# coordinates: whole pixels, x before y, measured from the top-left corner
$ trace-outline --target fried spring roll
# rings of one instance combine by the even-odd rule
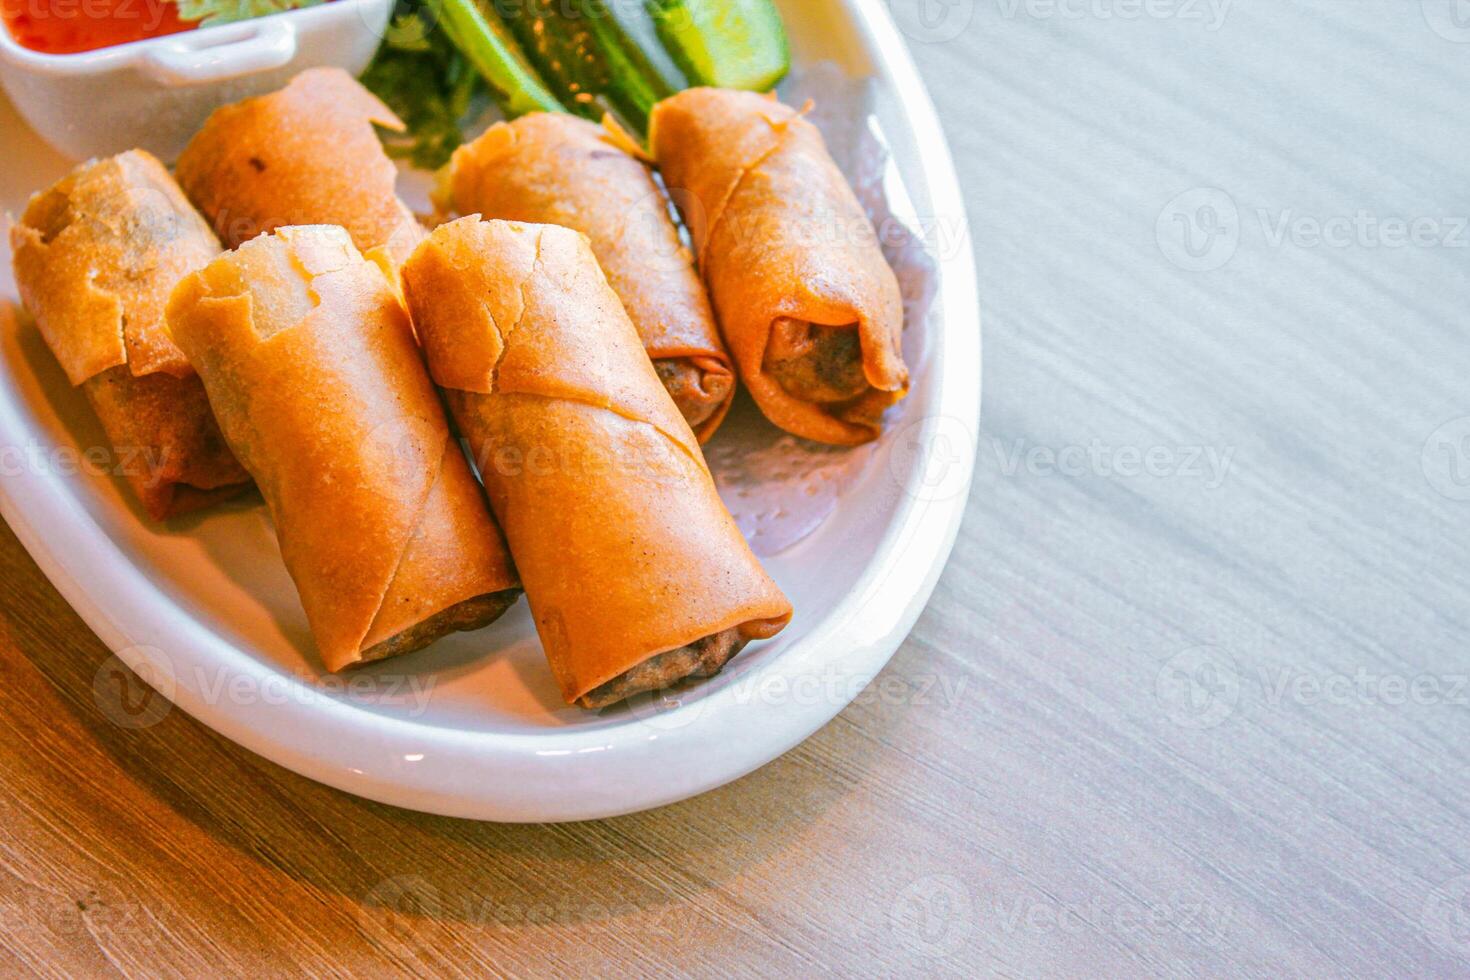
[[[343,226],[362,253],[379,250],[394,266],[402,261],[426,232],[395,191],[396,168],[383,149],[373,125],[401,131],[403,124],[382,102],[340,68],[317,68],[301,72],[282,90],[216,109],[182,153],[175,167],[179,182],[230,249],[280,226],[326,224]]]
[[[736,389],[732,364],[718,333],[708,297],[670,214],[668,201],[644,164],[611,142],[602,127],[566,114],[538,113],[494,126],[474,142],[461,147],[453,157],[451,185],[454,205],[461,214],[479,213],[488,218],[561,225],[584,233],[613,288],[621,299],[660,378],[701,443],[711,437],[729,410]]]
[[[595,709],[687,677],[714,674],[750,640],[773,637],[791,619],[791,605],[756,560],[718,496],[693,433],[660,383],[618,298],[608,284],[584,236],[565,228],[480,220],[473,216],[439,227],[403,266],[404,290],[435,379],[446,391],[452,412],[470,444],[522,575],[543,646],[566,702]]]
[[[788,432],[830,444],[858,444],[877,437],[883,411],[907,394],[908,373],[900,352],[904,310],[896,277],[884,259],[869,219],[827,150],[820,132],[800,113],[770,98],[750,93],[703,88],[684,91],[654,107],[650,135],[652,151],[694,237],[698,257],[726,343],[734,354],[741,378],[768,419]]]
[[[116,462],[149,516],[159,520],[203,507],[245,489],[250,480],[224,443],[197,375],[167,334],[163,308],[177,280],[208,263],[220,250],[220,244],[157,159],[137,150],[80,166],[52,187],[34,196],[10,233],[15,279],[24,302],[71,383],[82,388],[110,441]]]
[[[225,436],[261,488],[323,661],[332,671],[418,649],[450,631],[481,628],[501,615],[518,596],[517,580],[502,538],[458,444],[450,437],[441,403],[422,363],[401,304],[379,267],[363,258],[341,228],[321,226],[281,228],[221,257],[180,284],[168,304],[172,334],[198,369]]]

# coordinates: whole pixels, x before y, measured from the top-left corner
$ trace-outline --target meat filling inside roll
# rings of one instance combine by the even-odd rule
[[[736,384],[733,363],[720,337],[708,296],[670,213],[669,201],[645,163],[617,135],[585,120],[559,113],[535,113],[494,127],[455,153],[450,180],[455,209],[488,218],[560,225],[585,234],[598,261],[634,325],[659,378],[701,443],[709,439],[722,421],[732,402]]]
[[[169,301],[169,324],[179,343],[197,366],[225,439],[255,477],[272,515],[283,559],[296,586],[324,665],[332,672],[415,650],[452,631],[476,629],[498,617],[519,595],[518,580],[501,534],[458,443],[451,437],[440,399],[426,371],[399,299],[379,266],[363,258],[341,227],[284,227],[226,254],[182,282]]]
[[[653,360],[656,373],[691,427],[698,431],[729,403],[734,388],[734,376],[726,366],[717,364],[711,367],[688,357]]]
[[[736,628],[706,637],[687,646],[654,656],[582,697],[577,703],[583,708],[595,710],[611,706],[639,694],[665,690],[684,680],[716,676],[730,660],[742,650],[748,641]]]
[[[391,658],[416,651],[451,633],[473,631],[484,627],[497,620],[520,598],[520,590],[514,589],[469,599],[442,611],[419,623],[366,649],[354,666]]]
[[[563,227],[465,218],[439,227],[402,267],[405,291],[432,373],[473,453],[519,569],[544,650],[567,703],[595,709],[688,677],[713,675],[748,641],[774,637],[791,618],[792,606],[759,564],[720,498],[693,432],[654,370],[639,336],[583,236]]]
[[[842,403],[862,396],[870,387],[864,373],[860,337],[856,324],[839,327],[829,327],[788,318],[775,320],[764,358],[764,369],[792,396],[804,401],[822,404]]]
[[[656,106],[649,135],[653,153],[691,231],[721,329],[738,368],[740,379],[770,422],[796,435],[831,444],[855,445],[878,437],[884,411],[906,396],[910,379],[900,351],[904,312],[900,286],[879,247],[877,233],[815,126],[800,111],[753,93],[700,88],[683,91]]]

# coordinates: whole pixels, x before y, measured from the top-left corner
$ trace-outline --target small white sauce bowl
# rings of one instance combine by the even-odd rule
[[[0,81],[21,116],[57,150],[77,160],[108,155],[139,146],[171,162],[215,107],[282,87],[295,73],[311,67],[338,66],[356,75],[365,68],[381,42],[394,0],[336,0],[316,6],[226,25],[198,29],[78,54],[46,54],[24,48],[0,24]]]

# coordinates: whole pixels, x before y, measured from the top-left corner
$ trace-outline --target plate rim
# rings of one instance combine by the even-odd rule
[[[896,24],[882,0],[842,0],[878,70],[907,111],[928,195],[937,215],[953,216],[954,247],[938,259],[940,312],[928,413],[903,427],[918,446],[957,436],[962,479],[938,497],[906,492],[857,586],[802,641],[741,678],[740,688],[818,671],[842,680],[837,695],[786,711],[765,711],[758,737],[730,739],[750,710],[732,684],[704,691],[688,704],[645,718],[646,724],[533,735],[455,730],[371,712],[328,698],[248,704],[209,700],[194,678],[180,677],[162,651],[153,609],[172,600],[147,579],[70,493],[55,491],[56,474],[25,470],[0,482],[0,513],[47,578],[114,655],[142,677],[168,680],[161,693],[191,717],[252,752],[307,778],[380,803],[446,816],[503,822],[554,822],[607,818],[664,806],[718,788],[780,757],[835,718],[887,664],[926,607],[955,544],[972,484],[981,409],[981,313],[968,218],[950,150],[933,104]],[[202,648],[201,657],[263,686],[279,675],[192,617],[186,617],[165,642]],[[0,443],[33,438],[12,387],[0,385]],[[894,580],[917,583],[901,605],[872,601]],[[888,466],[897,441],[892,432],[880,444],[873,466]],[[109,610],[97,596],[144,598]],[[469,784],[466,774],[498,776],[497,785]],[[395,754],[422,740],[424,751]]]

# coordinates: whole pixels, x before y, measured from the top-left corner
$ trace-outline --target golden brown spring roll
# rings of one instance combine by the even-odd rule
[[[502,614],[518,596],[516,577],[501,535],[456,440],[450,438],[441,403],[421,360],[400,302],[379,267],[362,257],[341,228],[285,227],[226,254],[179,284],[168,305],[168,326],[200,374],[226,438],[258,483],[273,518],[285,562],[295,583],[323,661],[331,671],[417,649],[451,631],[481,628]]]
[[[426,233],[395,191],[396,168],[383,149],[373,125],[401,131],[403,124],[381,101],[340,68],[317,68],[301,72],[282,90],[217,109],[179,157],[176,168],[179,182],[230,249],[280,226],[326,224],[343,226],[363,254],[378,249],[396,266]]]
[[[125,476],[149,516],[159,520],[206,506],[248,487],[249,478],[224,443],[197,375],[167,334],[163,308],[177,280],[208,263],[220,250],[220,244],[157,159],[137,150],[80,166],[52,187],[34,196],[10,233],[15,277],[22,298],[71,383],[82,388],[107,434],[114,456],[113,466]]]
[[[672,219],[667,201],[647,166],[611,142],[606,131],[587,120],[560,113],[537,113],[495,126],[453,155],[451,189],[455,209],[463,214],[479,213],[486,217],[566,226],[585,234],[608,279],[625,306],[664,385],[702,443],[711,436],[726,416],[735,393],[734,371],[717,328],[706,292]]]
[[[584,236],[565,228],[470,218],[440,226],[403,266],[405,292],[435,380],[445,389],[453,414],[475,453],[495,514],[500,518],[521,573],[543,645],[566,702],[594,709],[686,677],[713,675],[750,640],[773,637],[790,620],[791,606],[757,561],[718,496],[694,435],[658,379],[621,304],[608,284]]]
[[[693,235],[700,265],[725,339],[735,357],[740,376],[769,420],[787,431],[824,443],[855,444],[877,438],[883,411],[907,394],[908,373],[901,354],[903,307],[897,279],[883,257],[872,224],[826,148],[820,132],[798,112],[770,98],[752,93],[703,88],[683,92],[654,107],[649,134],[653,153]]]

